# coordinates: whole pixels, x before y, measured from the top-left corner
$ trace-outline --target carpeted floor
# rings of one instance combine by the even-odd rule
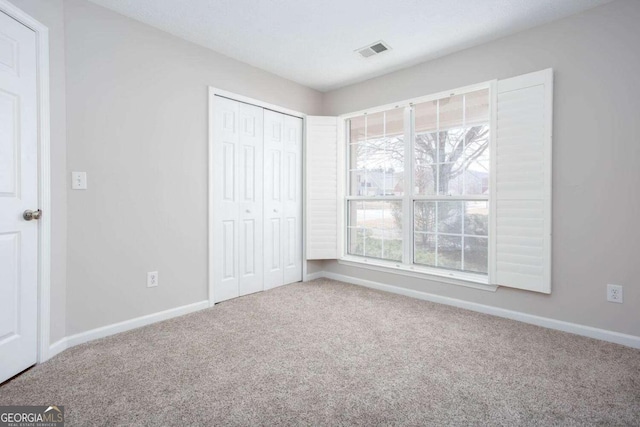
[[[508,320],[327,280],[291,285],[225,302],[209,309],[72,348],[0,387],[0,404],[64,405],[69,426],[130,425],[436,425],[640,425],[640,351]]]

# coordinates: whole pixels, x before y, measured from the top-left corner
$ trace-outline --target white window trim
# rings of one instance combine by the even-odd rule
[[[495,84],[496,80],[491,80],[480,83],[466,86],[451,90],[443,91],[433,94],[412,98],[396,102],[348,113],[338,116],[339,119],[344,121],[348,119],[363,115],[386,111],[396,108],[407,107],[415,104],[427,102],[447,97],[456,95],[461,93],[465,93],[483,89],[491,88],[493,89],[492,85]]]
[[[405,114],[415,104],[427,102],[462,93],[485,89],[489,89],[490,131],[490,152],[495,154],[495,129],[497,101],[497,79],[485,82],[393,103],[345,114],[338,116],[338,128],[343,130],[338,135],[338,164],[340,168],[338,183],[338,226],[340,231],[338,235],[338,263],[351,266],[396,274],[495,292],[499,285],[492,284],[495,276],[495,262],[491,245],[495,245],[495,206],[494,197],[489,196],[489,224],[488,271],[487,275],[431,267],[350,255],[347,251],[348,240],[346,226],[348,222],[347,198],[348,168],[346,152],[346,124],[348,119],[366,114],[370,114],[398,108],[405,108]],[[489,180],[492,190],[495,186],[494,154],[490,160],[491,164]],[[413,139],[413,123],[405,116],[405,132]],[[399,197],[390,196],[378,197],[362,197],[362,199],[401,200],[408,196]],[[413,240],[412,227],[404,227],[403,238]],[[412,189],[413,173],[412,168],[405,168],[405,173],[410,176],[408,189]],[[404,146],[413,162],[412,141]],[[448,196],[452,199],[473,199],[473,196]],[[408,194],[414,201],[423,197]],[[404,216],[411,218],[413,213],[402,212]],[[358,198],[350,195],[351,200]]]

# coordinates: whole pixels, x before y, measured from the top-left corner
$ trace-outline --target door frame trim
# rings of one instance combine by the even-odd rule
[[[44,25],[11,3],[6,0],[0,0],[0,11],[34,31],[36,35],[37,74],[38,148],[38,199],[39,207],[44,213],[38,223],[38,321],[37,363],[42,363],[50,358],[50,308],[51,260],[51,216],[50,151],[50,115],[49,48],[49,29]]]
[[[215,303],[214,294],[213,265],[214,267],[213,250],[214,243],[213,228],[214,221],[213,217],[214,159],[213,141],[214,137],[213,133],[214,123],[214,102],[215,96],[223,97],[232,100],[257,106],[265,109],[292,116],[297,117],[302,119],[302,133],[303,137],[302,146],[302,211],[302,275],[303,281],[307,274],[305,220],[305,192],[306,172],[304,167],[306,152],[304,139],[306,123],[306,114],[273,104],[209,86],[208,89],[208,294],[209,306],[212,307]]]

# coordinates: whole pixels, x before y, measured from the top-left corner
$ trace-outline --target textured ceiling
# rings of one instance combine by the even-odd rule
[[[291,0],[90,0],[95,3],[231,57],[316,89],[326,91],[377,76],[539,25],[612,1],[606,0]],[[393,48],[388,52],[366,59],[354,54],[354,50],[383,39]]]

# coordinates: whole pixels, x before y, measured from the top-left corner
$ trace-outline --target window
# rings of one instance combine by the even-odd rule
[[[350,120],[349,155],[349,192],[348,209],[349,213],[348,236],[349,254],[395,261],[403,261],[402,215],[405,173],[405,146],[407,139],[404,134],[404,113],[401,108],[363,116]]]
[[[551,214],[553,70],[548,69],[411,100],[364,112],[334,117],[306,116],[306,258],[333,260],[359,267],[493,290],[499,285],[538,292],[551,293]]]
[[[347,255],[397,262],[407,265],[428,267],[484,275],[488,274],[489,228],[490,139],[489,88],[485,87],[478,90],[430,100],[421,103],[353,117],[347,120],[348,139]]]

